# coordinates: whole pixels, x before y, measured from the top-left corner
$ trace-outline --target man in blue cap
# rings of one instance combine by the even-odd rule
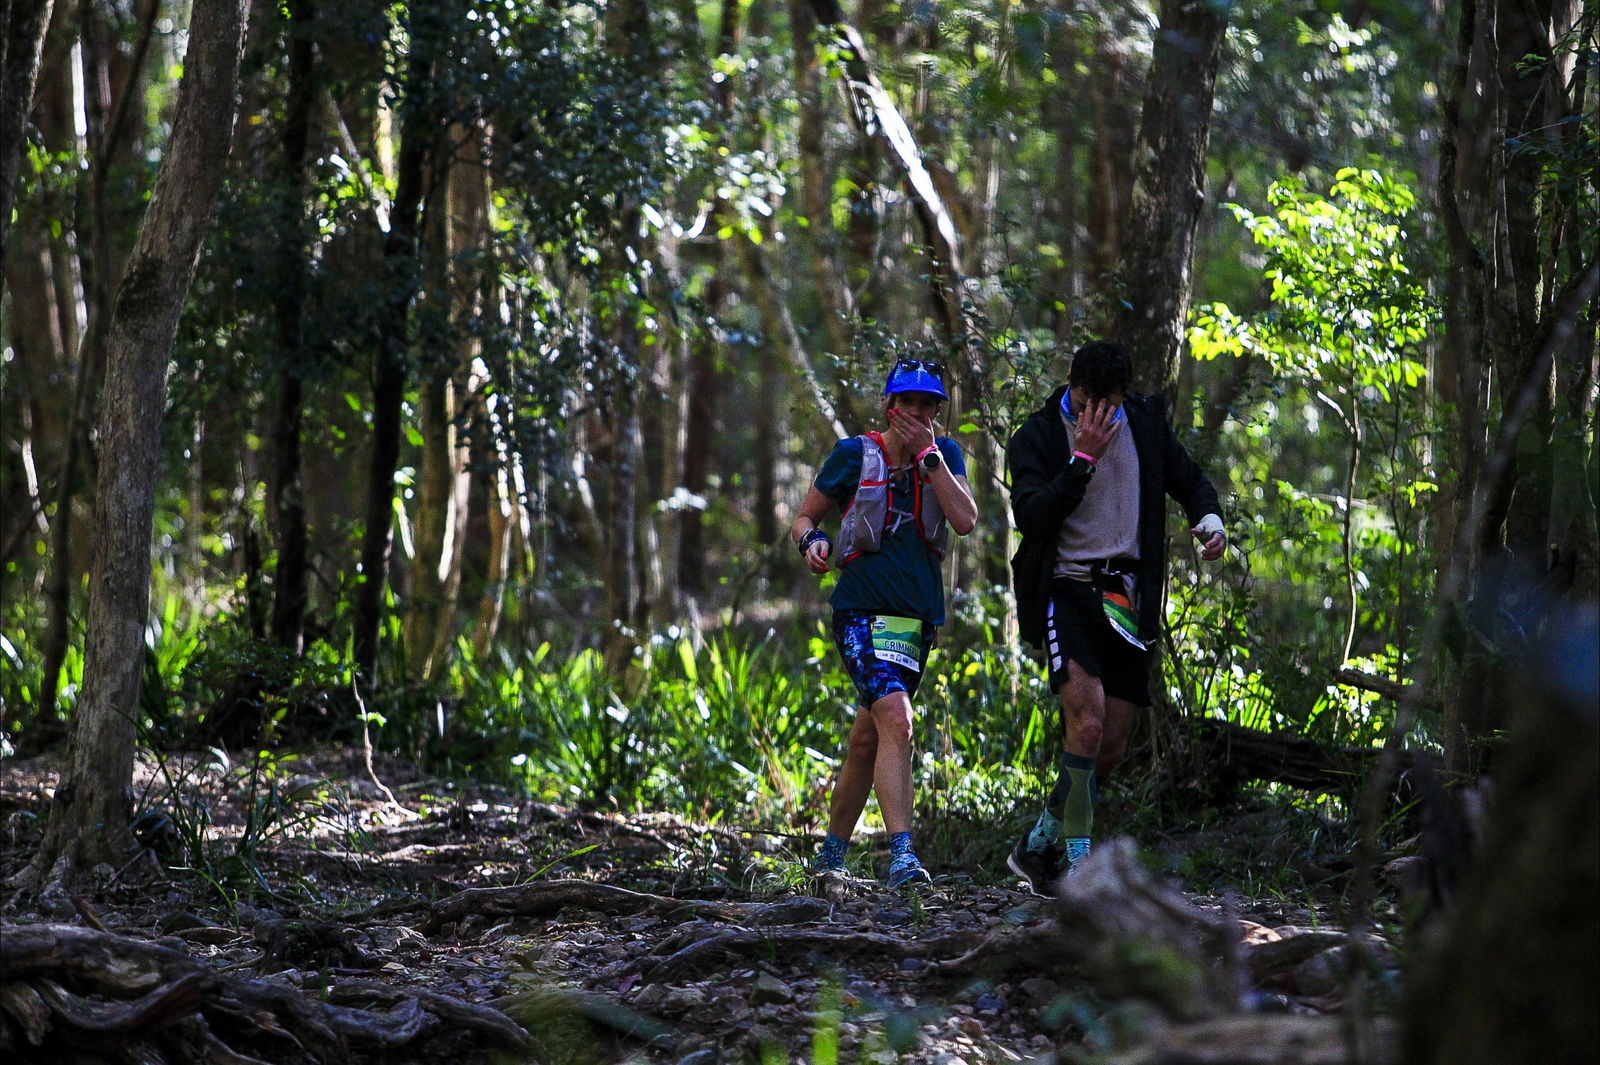
[[[874,789],[892,848],[887,883],[897,888],[931,879],[913,849],[911,836],[913,699],[945,612],[941,564],[949,528],[965,536],[975,525],[976,513],[959,444],[935,433],[935,420],[947,396],[937,361],[901,358],[890,370],[882,394],[886,429],[839,441],[823,464],[789,532],[812,572],[821,576],[836,561],[840,576],[831,598],[834,637],[858,696],[858,708],[830,801],[829,830],[811,866],[820,875],[843,874],[848,841]],[[836,507],[843,511],[837,545],[819,525]]]

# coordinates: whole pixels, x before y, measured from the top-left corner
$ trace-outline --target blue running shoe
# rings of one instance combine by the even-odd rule
[[[824,839],[808,867],[808,872],[814,876],[843,876],[847,874],[845,855],[848,845],[847,841],[829,834]]]
[[[929,884],[932,878],[915,854],[909,851],[895,857],[891,863],[887,878],[887,884],[892,889],[899,889],[911,884]]]

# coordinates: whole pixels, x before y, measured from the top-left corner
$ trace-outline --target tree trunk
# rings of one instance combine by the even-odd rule
[[[52,0],[0,0],[0,169],[0,272],[5,264],[11,218],[20,166],[27,140],[26,134],[44,38],[50,22]]]
[[[277,544],[270,635],[273,643],[295,655],[300,654],[308,595],[308,534],[302,482],[303,377],[307,362],[303,346],[304,304],[308,287],[304,232],[305,171],[314,89],[316,0],[287,0],[288,80],[282,147],[279,287],[275,307],[280,366],[272,429],[271,509]]]
[[[1125,19],[1118,19],[1111,29],[1095,33],[1086,92],[1091,112],[1087,186],[1085,212],[1087,230],[1086,269],[1096,284],[1120,276],[1134,183],[1135,133],[1139,124],[1133,103],[1137,89],[1129,47],[1124,42],[1133,31]]]
[[[100,464],[96,498],[96,548],[91,574],[84,686],[74,723],[68,766],[51,807],[45,838],[31,866],[19,876],[28,883],[66,884],[83,866],[113,860],[125,850],[148,604],[153,516],[168,362],[182,311],[221,183],[231,142],[235,98],[246,15],[245,0],[195,0],[189,30],[190,41],[173,128],[126,275],[119,289],[107,333],[108,372],[100,431],[101,446],[117,459]]]
[[[1590,327],[1576,325],[1583,308],[1591,299],[1600,244],[1594,232],[1570,223],[1570,208],[1546,169],[1563,167],[1558,146],[1568,117],[1582,112],[1569,73],[1572,30],[1581,10],[1574,0],[1528,6],[1489,0],[1467,0],[1461,5],[1455,70],[1444,113],[1439,199],[1461,299],[1452,303],[1451,333],[1465,340],[1458,362],[1457,482],[1448,518],[1454,532],[1446,584],[1457,592],[1451,609],[1463,625],[1460,698],[1451,702],[1444,724],[1447,769],[1472,778],[1484,768],[1488,738],[1509,726],[1502,655],[1520,656],[1535,633],[1527,624],[1545,598],[1563,591],[1561,569],[1549,549],[1561,536],[1552,526],[1560,464],[1573,456],[1556,441],[1556,369]],[[1569,177],[1593,196],[1593,173],[1571,173]],[[1593,419],[1593,399],[1579,402],[1579,425]],[[1523,68],[1529,54],[1550,57],[1532,70]],[[1566,549],[1581,554],[1585,548],[1568,541]]]
[[[853,309],[840,258],[840,241],[833,222],[832,187],[824,144],[824,115],[821,90],[821,73],[815,37],[816,19],[809,0],[789,0],[788,5],[794,52],[794,78],[797,107],[797,151],[801,180],[801,203],[810,245],[816,295],[829,352],[839,357],[850,353],[853,346]]]
[[[1134,353],[1137,384],[1145,391],[1166,393],[1172,403],[1190,289],[1193,241],[1204,197],[1206,156],[1217,69],[1228,19],[1227,5],[1213,0],[1162,0],[1153,60],[1134,154],[1135,179],[1121,246],[1124,282],[1114,335]]]
[[[1054,139],[1056,188],[1041,203],[1042,216],[1048,227],[1048,238],[1058,246],[1057,259],[1045,275],[1044,299],[1048,324],[1058,341],[1067,342],[1071,335],[1075,306],[1083,299],[1083,267],[1079,244],[1079,163],[1081,115],[1074,104],[1085,84],[1077,74],[1078,52],[1068,18],[1073,5],[1065,0],[1057,0],[1053,8],[1049,42],[1050,68],[1055,75],[1055,83],[1044,90],[1041,100],[1041,126],[1050,131]]]
[[[1520,710],[1498,771],[1481,842],[1466,869],[1457,903],[1443,926],[1413,940],[1411,975],[1405,992],[1405,1065],[1498,1065],[1503,1062],[1538,1062],[1542,1065],[1585,1065],[1600,1058],[1600,1015],[1592,1006],[1600,995],[1600,912],[1593,903],[1600,890],[1600,730],[1596,651],[1600,637],[1592,602],[1585,608],[1556,606],[1562,625],[1554,645],[1515,680]]]
[[[382,274],[388,284],[377,322],[372,380],[373,400],[371,446],[361,554],[361,579],[356,589],[352,663],[369,691],[377,682],[376,668],[388,583],[389,560],[394,522],[395,478],[401,448],[403,401],[409,382],[407,351],[410,329],[410,307],[418,289],[422,211],[443,127],[434,70],[448,25],[448,12],[414,13],[403,102],[402,137],[389,230],[384,242]]]

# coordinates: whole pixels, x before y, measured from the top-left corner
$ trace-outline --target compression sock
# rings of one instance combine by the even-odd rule
[[[912,834],[908,831],[891,834],[890,838],[891,856],[891,861],[902,856],[914,854],[912,846]]]
[[[1056,787],[1052,792],[1051,799],[1059,801],[1059,807],[1052,801],[1052,812],[1060,819],[1062,836],[1068,839],[1084,839],[1091,836],[1095,803],[1094,775],[1095,758],[1063,751],[1058,758],[1059,775]]]
[[[1058,843],[1063,836],[1070,839],[1087,838],[1091,833],[1096,793],[1094,774],[1095,759],[1062,751],[1058,758],[1058,777],[1029,836],[1027,846],[1029,850],[1042,851]]]

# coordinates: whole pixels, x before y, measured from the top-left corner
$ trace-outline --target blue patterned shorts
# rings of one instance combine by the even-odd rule
[[[855,686],[861,706],[868,708],[890,694],[903,691],[914,697],[923,675],[923,669],[914,670],[881,659],[875,654],[871,635],[873,614],[857,611],[835,611],[832,618],[833,633],[847,673]],[[921,631],[919,665],[925,668],[928,655],[936,641],[937,628],[924,622]]]

